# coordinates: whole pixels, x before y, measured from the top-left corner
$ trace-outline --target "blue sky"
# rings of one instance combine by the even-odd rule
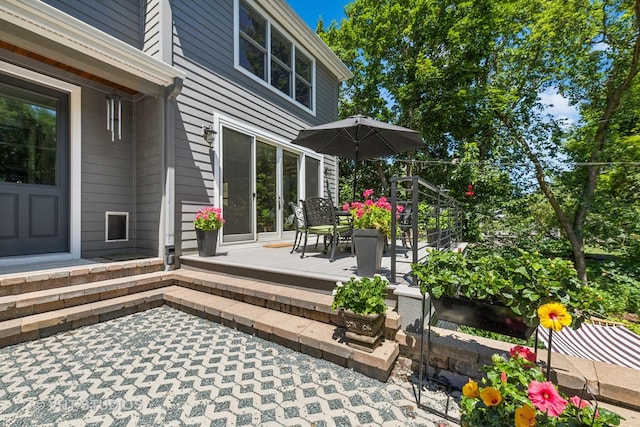
[[[340,19],[344,17],[344,6],[350,2],[350,0],[286,0],[290,5],[307,23],[314,31],[319,17],[322,16],[326,26],[333,20],[340,21]]]

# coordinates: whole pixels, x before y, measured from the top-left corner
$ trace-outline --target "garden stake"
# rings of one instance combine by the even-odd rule
[[[549,330],[549,342],[548,351],[547,364],[546,375],[547,381],[549,381],[550,373],[551,349],[552,351],[552,334],[553,330],[551,327]]]

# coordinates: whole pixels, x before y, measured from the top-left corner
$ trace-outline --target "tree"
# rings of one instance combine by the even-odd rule
[[[571,244],[574,263],[582,281],[588,280],[584,252],[585,224],[595,196],[604,155],[615,140],[611,127],[629,95],[637,75],[640,57],[640,6],[636,0],[581,0],[562,2],[551,0],[479,1],[391,0],[356,0],[346,8],[347,19],[338,27],[335,23],[320,34],[351,69],[355,77],[343,87],[340,113],[367,112],[419,130],[430,146],[416,158],[451,160],[465,143],[474,142],[479,150],[479,161],[499,165],[517,164],[527,160],[540,190],[553,210],[565,236]],[[541,94],[551,91],[565,97],[580,110],[581,120],[571,125],[546,113],[548,106],[542,102]],[[575,182],[578,197],[564,197],[557,178],[558,167],[587,171]],[[567,150],[571,136],[580,150]],[[584,167],[571,162],[586,163]]]

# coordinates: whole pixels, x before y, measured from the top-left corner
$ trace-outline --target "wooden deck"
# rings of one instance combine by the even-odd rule
[[[210,257],[200,257],[196,254],[181,256],[180,261],[183,267],[215,271],[322,290],[333,289],[336,281],[344,281],[357,275],[356,257],[351,254],[350,248],[341,245],[337,248],[335,261],[330,263],[329,254],[322,253],[322,241],[316,250],[315,244],[308,244],[304,259],[300,257],[301,249],[291,253],[291,240],[244,244],[224,245],[218,248],[216,256]],[[403,247],[397,246],[396,279],[391,285],[400,286],[408,286],[411,282],[410,272],[411,256]],[[380,274],[391,280],[391,254],[388,250],[383,256]]]

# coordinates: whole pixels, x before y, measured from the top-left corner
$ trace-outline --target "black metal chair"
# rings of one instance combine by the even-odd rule
[[[330,239],[331,253],[330,260],[332,263],[335,259],[335,250],[340,238],[351,236],[352,231],[352,227],[350,223],[341,222],[336,215],[335,209],[331,200],[327,198],[317,197],[313,197],[304,201],[304,211],[307,227],[307,232],[305,235],[305,241],[301,258],[303,258],[305,253],[308,234],[313,234],[325,236],[325,254],[327,251],[327,240]]]
[[[303,201],[301,200],[299,204],[297,204],[291,201],[289,204],[292,210],[294,216],[295,228],[295,235],[293,247],[290,253],[292,253],[299,247],[304,233],[306,242],[306,238],[307,228],[306,221],[304,213]]]

